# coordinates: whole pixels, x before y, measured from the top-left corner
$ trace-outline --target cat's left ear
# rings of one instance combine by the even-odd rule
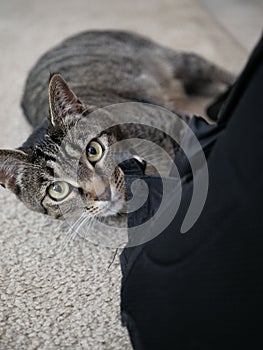
[[[84,110],[84,108],[82,104],[74,93],[69,87],[65,80],[63,79],[61,75],[56,73],[56,74],[51,75],[49,83],[48,96],[49,94],[50,117],[50,121],[53,126],[63,125],[65,121],[66,116],[71,115],[77,114],[81,114]]]
[[[17,150],[0,150],[0,185],[13,191],[17,176],[25,167],[28,162],[28,154],[24,153],[23,151]]]

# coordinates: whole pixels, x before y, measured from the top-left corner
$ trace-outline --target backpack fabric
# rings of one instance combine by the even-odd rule
[[[263,40],[261,39],[242,74],[229,92],[207,110],[211,117],[216,120],[216,124],[210,125],[200,118],[194,116],[190,125],[202,146],[207,159],[209,175],[209,186],[207,198],[201,215],[189,231],[182,235],[180,229],[191,200],[193,191],[193,177],[189,163],[183,152],[177,154],[175,163],[178,168],[182,182],[182,196],[179,208],[173,220],[163,232],[146,243],[124,249],[120,257],[123,276],[121,291],[121,315],[123,325],[127,327],[134,349],[164,350],[169,349],[235,349],[239,346],[256,349],[263,349],[263,339],[261,335],[263,307],[263,181]],[[149,190],[147,202],[138,210],[129,214],[128,221],[129,228],[139,225],[153,215],[160,204],[163,191],[163,181],[167,181],[172,191],[177,188],[178,180],[170,174],[172,179],[146,176],[140,164],[134,162],[130,167],[126,164],[126,182],[128,189],[134,179],[141,178],[147,183]],[[131,234],[128,240],[134,239]]]

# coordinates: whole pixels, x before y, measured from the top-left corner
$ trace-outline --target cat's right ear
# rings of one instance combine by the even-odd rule
[[[48,94],[49,98],[50,116],[50,121],[53,126],[59,126],[65,124],[65,118],[69,115],[81,114],[85,110],[81,102],[70,88],[66,82],[61,75],[56,73],[56,74],[51,75],[49,83]]]
[[[0,185],[12,191],[14,191],[14,186],[18,175],[28,162],[28,154],[20,150],[0,150]]]

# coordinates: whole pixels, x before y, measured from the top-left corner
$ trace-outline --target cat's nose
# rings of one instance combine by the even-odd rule
[[[93,200],[102,201],[109,201],[111,198],[111,189],[110,185],[109,180],[106,176],[99,176],[96,174],[93,178],[92,185],[90,193]]]
[[[95,196],[94,200],[103,201],[110,201],[111,197],[111,189],[109,185],[107,186],[106,186],[103,192],[99,194],[97,192],[96,194],[96,198]]]
[[[110,201],[112,196],[111,189],[111,187],[108,176],[99,176],[98,174],[94,174],[89,180],[90,181],[82,181],[80,186],[83,190],[82,196],[89,198],[90,200],[97,201]]]

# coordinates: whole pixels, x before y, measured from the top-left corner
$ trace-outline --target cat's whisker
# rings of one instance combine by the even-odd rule
[[[97,218],[97,215],[92,216],[94,217],[86,217],[84,221],[80,223],[80,225],[78,227],[77,231],[79,232],[82,226],[85,224],[85,232],[83,236],[85,240],[86,238],[87,240],[87,235],[89,230],[93,228],[92,227]]]
[[[62,253],[64,251],[70,240],[71,234],[71,232],[67,233],[65,237],[63,239],[60,245],[60,247],[59,252]]]
[[[73,242],[78,234],[78,231],[76,230],[74,230],[71,236],[70,242],[71,240]]]
[[[65,236],[62,242],[61,243],[61,251],[63,251],[68,244],[69,244],[72,239],[72,237],[76,236],[78,232],[79,231],[75,230],[76,228],[76,227],[80,222],[85,220],[85,213],[82,213],[80,217],[74,222],[72,226],[70,226],[69,230]]]
[[[93,218],[92,216],[89,222],[87,228],[86,226],[85,239],[87,239],[87,235],[89,230],[93,228],[92,227],[96,219],[97,219],[97,215],[96,214]]]
[[[79,219],[75,222],[71,229],[71,232],[75,232],[77,235],[79,231],[79,227],[84,223],[87,218],[84,212]]]
[[[80,232],[82,226],[85,224],[86,227],[86,223],[89,227],[91,220],[92,222],[92,217],[86,217],[84,221],[83,219],[83,222],[81,222],[77,229],[78,232]],[[86,239],[86,232],[85,230],[84,238]],[[88,221],[88,225],[87,223]]]

